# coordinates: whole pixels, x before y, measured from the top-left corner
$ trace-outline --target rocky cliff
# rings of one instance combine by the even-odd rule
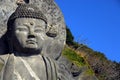
[[[95,51],[87,46],[88,45],[81,44],[77,42],[74,41],[74,37],[71,32],[69,28],[65,29],[67,30],[67,39],[66,41],[68,42],[66,42],[73,51],[75,51],[74,55],[75,54],[78,54],[76,55],[83,58],[83,60],[81,61],[78,60],[77,59],[78,63],[84,63],[82,62],[84,59],[85,61],[89,66],[88,70],[89,69],[93,70],[92,71],[99,80],[120,80],[120,63],[118,63],[114,61],[109,60],[105,57],[104,53],[103,53],[96,51]],[[68,54],[66,55],[69,55],[69,52],[67,52]],[[74,57],[75,59],[77,58],[75,57]]]

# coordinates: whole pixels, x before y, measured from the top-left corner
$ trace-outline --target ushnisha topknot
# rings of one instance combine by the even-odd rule
[[[45,21],[47,24],[47,19],[45,15],[42,13],[38,7],[32,4],[20,4],[22,5],[18,5],[18,6],[14,13],[9,17],[7,25],[8,27],[13,24],[14,20],[17,18],[32,18],[41,19]]]

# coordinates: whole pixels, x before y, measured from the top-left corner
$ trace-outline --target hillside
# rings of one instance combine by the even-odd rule
[[[70,57],[68,54],[70,53],[67,54],[67,53],[68,52],[64,53],[63,54],[73,61],[76,65],[80,65],[81,66],[85,64],[86,65],[87,63],[87,67],[88,65],[90,70],[89,72],[96,76],[99,80],[120,80],[120,63],[116,63],[118,62],[108,60],[103,53],[96,51],[95,51],[92,49],[83,44],[78,44],[78,43],[74,41],[74,37],[71,32],[70,29],[67,28],[67,38],[66,42],[67,44],[70,48],[70,49],[74,50],[75,53],[73,54],[78,54],[76,55],[80,57],[80,59],[75,58],[76,57],[72,54],[74,56]],[[74,57],[76,60],[74,61],[72,58]],[[67,51],[70,52],[72,51]],[[65,50],[66,51],[66,47]]]

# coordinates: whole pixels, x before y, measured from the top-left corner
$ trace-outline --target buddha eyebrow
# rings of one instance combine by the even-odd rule
[[[28,27],[30,26],[26,23],[23,23],[23,25],[24,25]]]
[[[34,27],[43,27],[41,25],[37,25]]]

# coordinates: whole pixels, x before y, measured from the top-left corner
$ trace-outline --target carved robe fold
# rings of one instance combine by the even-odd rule
[[[56,66],[54,62],[54,61],[47,57],[44,57],[40,55],[36,55],[27,57],[16,56],[13,54],[9,54],[5,56],[6,57],[2,59],[1,57],[1,60],[4,61],[4,65],[1,72],[1,80],[57,80],[57,73]]]

